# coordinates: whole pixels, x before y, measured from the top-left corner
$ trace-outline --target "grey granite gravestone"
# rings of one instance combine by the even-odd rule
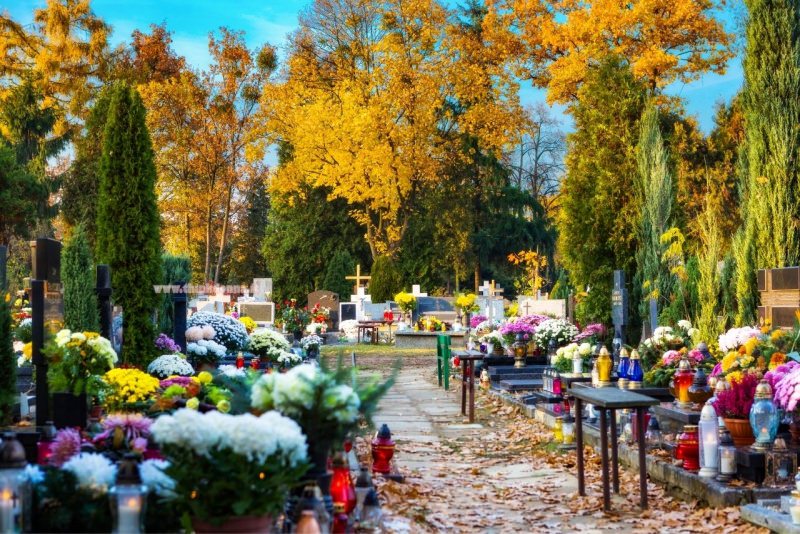
[[[455,319],[456,314],[454,304],[454,299],[451,297],[418,297],[416,309],[414,311],[414,320],[417,320],[421,317],[427,315],[433,315],[442,320],[446,320],[450,321]]]
[[[627,311],[628,303],[628,297],[627,290],[625,286],[625,275],[623,270],[614,270],[614,285],[612,291],[612,321],[614,325],[615,333],[614,337],[620,339],[620,343],[624,343],[624,327],[628,322],[628,315]]]

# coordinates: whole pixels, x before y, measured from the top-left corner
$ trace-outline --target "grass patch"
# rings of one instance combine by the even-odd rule
[[[435,349],[427,348],[398,348],[392,345],[353,344],[347,344],[325,345],[321,346],[321,354],[324,356],[333,356],[338,355],[341,350],[347,357],[351,352],[355,352],[357,358],[360,356],[383,356],[395,358],[405,356],[435,356]]]

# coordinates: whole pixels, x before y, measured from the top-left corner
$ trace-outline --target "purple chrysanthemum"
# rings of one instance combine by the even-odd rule
[[[57,467],[60,467],[74,456],[80,453],[81,445],[82,441],[81,436],[78,430],[71,428],[65,428],[57,432],[55,437],[51,446],[51,455],[48,462]]]

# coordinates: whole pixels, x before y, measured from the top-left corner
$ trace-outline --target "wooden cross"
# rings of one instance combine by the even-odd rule
[[[366,282],[372,278],[368,275],[361,275],[360,263],[359,265],[358,263],[355,276],[346,276],[345,278],[348,280],[355,280],[354,293],[358,293],[358,289],[361,285],[362,281]]]

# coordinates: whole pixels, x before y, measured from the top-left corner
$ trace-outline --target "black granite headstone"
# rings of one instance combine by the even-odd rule
[[[415,320],[427,313],[445,312],[454,312],[455,310],[453,303],[448,299],[441,297],[417,297],[417,305],[414,311],[414,320]]]
[[[624,343],[624,327],[628,321],[627,313],[628,303],[628,297],[625,285],[625,275],[623,270],[614,270],[614,284],[612,292],[612,321],[614,325],[615,333],[614,337],[620,339],[620,343]]]
[[[46,281],[49,284],[60,284],[61,280],[60,275],[61,249],[62,245],[59,241],[47,238],[38,238],[35,242],[35,254],[33,260],[33,279]]]
[[[357,318],[357,303],[341,303],[340,306],[341,314],[340,321],[353,320]]]
[[[30,299],[32,319],[32,362],[36,369],[36,422],[37,426],[42,426],[50,419],[49,412],[49,390],[47,378],[47,361],[42,351],[44,343],[45,301],[45,283],[41,280],[31,280],[31,295]]]

